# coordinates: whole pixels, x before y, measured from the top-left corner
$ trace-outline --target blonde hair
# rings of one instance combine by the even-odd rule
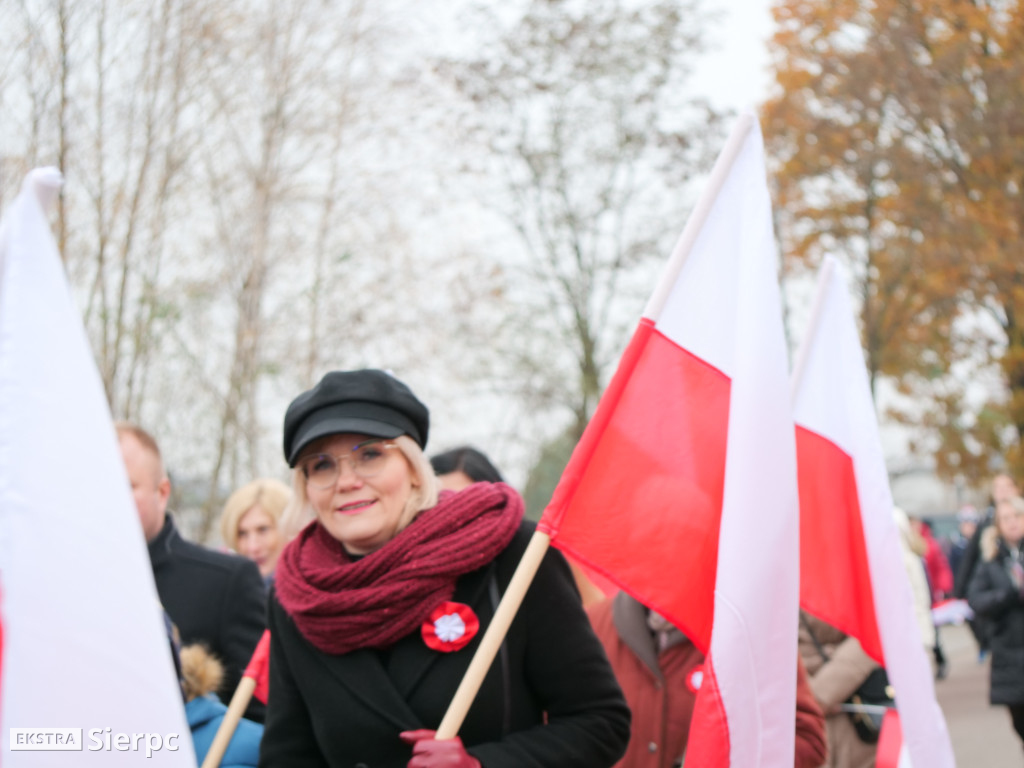
[[[232,493],[226,502],[220,518],[220,530],[223,542],[233,550],[237,551],[238,527],[242,517],[250,510],[257,505],[273,519],[280,530],[283,513],[291,500],[292,492],[285,483],[273,478],[260,478],[244,485]]]
[[[1024,499],[1020,496],[1015,496],[999,501],[996,506],[996,513],[994,517],[994,524],[1001,537],[1003,533],[999,525],[998,509],[1004,506],[1008,506],[1013,509],[1017,516],[1024,516]]]
[[[409,525],[420,512],[437,504],[440,488],[439,482],[426,455],[417,443],[407,435],[402,435],[390,441],[395,443],[408,463],[412,476],[413,488],[400,517],[396,534]],[[317,517],[308,499],[305,477],[300,466],[301,456],[292,475],[292,494],[291,501],[282,515],[281,524],[289,538]],[[315,447],[321,441],[316,441],[310,445]],[[314,452],[307,449],[302,455]]]

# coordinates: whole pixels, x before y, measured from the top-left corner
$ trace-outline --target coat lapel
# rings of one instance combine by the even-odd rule
[[[409,707],[385,668],[380,655],[374,650],[364,649],[337,656],[320,653],[315,655],[323,664],[326,671],[343,685],[360,702],[393,724],[400,730],[408,730],[421,727],[418,718]]]
[[[433,665],[447,654],[442,651],[436,651],[428,647],[419,632],[415,632],[395,645],[389,662],[388,673],[398,687],[399,694],[404,698],[409,697],[421,683]],[[487,588],[488,582],[494,572],[494,564],[458,579],[452,600],[470,606],[480,620],[480,629],[474,642],[456,653],[467,655],[466,667],[494,611],[488,600]]]

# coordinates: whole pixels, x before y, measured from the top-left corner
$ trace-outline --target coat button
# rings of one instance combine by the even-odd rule
[[[651,741],[648,745],[649,752],[653,753],[657,752],[658,746],[655,742]]]

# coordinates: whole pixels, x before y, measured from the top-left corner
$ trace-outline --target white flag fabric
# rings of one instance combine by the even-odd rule
[[[794,761],[795,703],[798,612],[798,505],[795,449],[771,213],[760,130],[752,115],[743,115],[719,158],[705,194],[687,225],[664,275],[537,528],[584,566],[614,582],[682,629],[707,656],[689,735],[685,764],[713,768],[791,768]]]
[[[866,652],[886,667],[895,695],[905,748],[916,768],[947,768],[956,765],[943,715],[936,700],[930,666],[915,618],[911,588],[903,560],[873,402],[862,351],[842,266],[829,257],[821,269],[811,324],[797,357],[793,383],[801,509],[801,605],[805,610],[858,639]]]
[[[783,405],[789,398],[788,364],[777,275],[777,257],[761,132],[755,120],[683,271],[703,265],[704,270],[718,270],[717,284],[733,280],[734,324],[716,322],[714,313],[698,321],[682,302],[675,304],[683,338],[703,338],[732,377],[723,504],[715,597],[715,612],[706,674],[715,684],[698,692],[686,760],[696,765],[788,768],[794,763],[796,656],[798,621],[798,498],[794,431],[791,413]],[[729,726],[729,763],[721,762],[711,737],[719,700]],[[692,299],[704,292],[703,282],[690,283]]]
[[[64,759],[68,765],[113,765],[196,766],[193,748],[149,560],[101,382],[45,216],[45,206],[56,198],[62,178],[55,168],[33,170],[0,224],[0,620],[3,632],[0,653],[0,763],[6,768],[63,764],[56,750],[80,751]]]

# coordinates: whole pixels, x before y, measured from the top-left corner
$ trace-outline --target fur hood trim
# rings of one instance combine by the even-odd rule
[[[223,678],[223,668],[220,662],[204,646],[196,644],[183,647],[180,654],[182,667],[183,685],[186,702],[216,691],[219,687]]]
[[[986,563],[994,560],[998,554],[1000,541],[998,532],[994,524],[987,527],[982,533],[979,543],[979,547],[982,558]]]

